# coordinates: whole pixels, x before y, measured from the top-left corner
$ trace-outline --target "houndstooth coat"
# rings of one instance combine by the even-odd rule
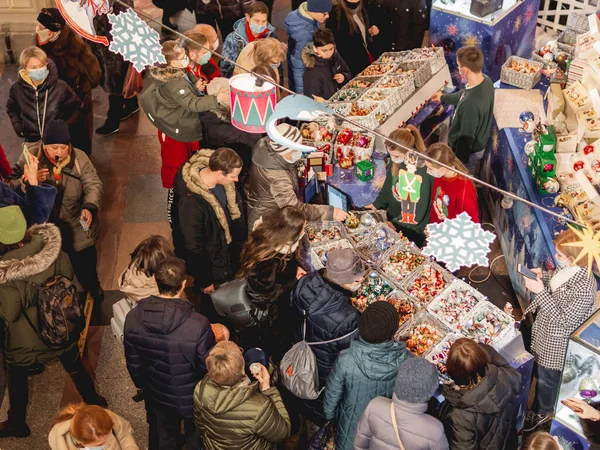
[[[537,312],[532,329],[532,351],[535,357],[535,361],[543,367],[562,371],[570,334],[588,319],[593,311],[597,287],[595,279],[592,275],[588,275],[587,269],[582,268],[555,291],[551,293],[549,287],[550,281],[555,272],[543,271],[542,278],[545,289],[536,295],[524,314]]]

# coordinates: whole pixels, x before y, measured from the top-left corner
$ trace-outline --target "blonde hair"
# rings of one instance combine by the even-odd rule
[[[198,24],[190,31],[198,32],[206,36],[209,42],[210,46],[212,46],[218,37],[217,34],[216,30],[211,26],[207,24]]]
[[[264,38],[254,42],[253,60],[256,66],[257,65],[265,64],[270,65],[275,58],[283,62],[286,54],[284,44],[274,38]]]
[[[426,156],[450,167],[453,167],[458,172],[457,174],[459,177],[461,173],[468,174],[468,170],[464,164],[456,156],[450,147],[443,143],[439,142],[433,144],[427,149]],[[429,163],[434,167],[441,167],[433,162]]]
[[[209,45],[209,41],[208,37],[204,34],[198,31],[190,30],[183,34],[189,39],[181,39],[181,47],[188,51],[198,51],[208,49]]]
[[[217,343],[210,352],[206,359],[206,363],[208,374],[217,384],[225,386],[232,386],[238,383],[243,378],[244,359],[239,347],[234,343],[230,341],[223,341]]]
[[[559,444],[556,441],[549,433],[545,432],[537,432],[530,435],[526,440],[523,445],[522,450],[559,450],[560,448]]]
[[[31,58],[35,58],[39,60],[44,64],[48,64],[48,58],[46,53],[41,49],[35,46],[31,46],[23,50],[20,55],[19,59],[19,63],[22,68],[26,68],[28,63]]]
[[[162,52],[166,60],[167,64],[169,64],[173,61],[182,57],[182,52],[186,51],[179,45],[179,41],[175,40],[171,40],[163,43],[162,46]]]
[[[425,154],[427,150],[422,137],[418,129],[412,125],[406,126],[408,127],[396,129],[390,133],[389,138],[397,143],[386,142],[388,149],[394,151],[401,151],[404,155],[407,151],[405,147],[412,149],[418,153]],[[392,165],[392,175],[397,176],[400,166],[401,165],[394,163]]]
[[[556,249],[563,253],[564,255],[573,259],[573,262],[579,256],[581,248],[565,245],[580,241],[580,239],[571,228],[567,228],[567,229],[561,232],[554,240],[554,244]],[[588,258],[583,258],[577,262],[577,266],[584,268],[588,267]]]

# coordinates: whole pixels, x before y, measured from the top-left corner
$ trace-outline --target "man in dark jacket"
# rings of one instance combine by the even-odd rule
[[[93,118],[93,104],[91,91],[99,84],[102,73],[98,60],[87,43],[81,36],[73,31],[66,23],[60,12],[57,8],[43,8],[38,16],[38,24],[36,28],[38,46],[43,49],[48,56],[57,66],[60,79],[64,80],[75,92],[83,102],[83,106],[77,126],[73,127],[71,131],[73,145],[87,154],[91,154]]]
[[[241,198],[234,187],[242,168],[242,159],[230,148],[221,148],[215,151],[205,150],[198,151],[180,170],[175,178],[173,212],[173,233],[176,253],[184,256],[190,273],[194,278],[194,288],[210,295],[217,285],[232,279],[238,268],[241,246],[245,240],[246,234],[245,222],[242,218],[242,209]]]
[[[302,60],[306,67],[303,77],[304,85],[304,94],[309,97],[313,97],[319,100],[326,100],[331,98],[340,87],[351,79],[352,75],[346,63],[335,49],[335,39],[333,33],[329,30],[317,30],[313,36],[313,41],[306,46],[302,52]]]
[[[173,256],[159,263],[155,275],[159,296],[151,296],[138,302],[137,307],[127,316],[124,327],[124,343],[127,368],[137,388],[144,389],[149,427],[149,450],[177,450],[182,420],[184,424],[186,439],[186,448],[195,449],[199,447],[197,431],[193,422],[193,394],[195,385],[207,374],[205,359],[216,340],[206,317],[193,311],[191,303],[179,298],[185,287],[186,268],[183,261]]]
[[[222,38],[225,39],[229,34],[233,32],[236,21],[244,16],[244,12],[252,2],[251,0],[208,0],[208,10],[216,19]]]

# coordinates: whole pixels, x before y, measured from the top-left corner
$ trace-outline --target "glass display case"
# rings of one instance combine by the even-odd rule
[[[555,420],[582,436],[583,432],[579,418],[568,408],[561,403],[565,399],[573,397],[592,403],[600,403],[600,310],[598,310],[581,326],[570,336],[556,406]]]
[[[479,17],[471,13],[471,0],[435,0],[433,5],[436,9],[482,23],[491,25],[500,20],[517,6],[517,0],[504,0],[501,8],[483,17]]]

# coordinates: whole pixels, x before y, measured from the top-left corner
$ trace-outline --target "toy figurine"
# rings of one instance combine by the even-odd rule
[[[392,189],[393,194],[397,201],[401,202],[402,208],[402,219],[398,222],[409,224],[418,224],[415,220],[417,203],[419,202],[420,198],[422,182],[422,176],[416,174],[417,160],[417,156],[412,152],[407,156],[406,169],[399,170],[397,183]]]

